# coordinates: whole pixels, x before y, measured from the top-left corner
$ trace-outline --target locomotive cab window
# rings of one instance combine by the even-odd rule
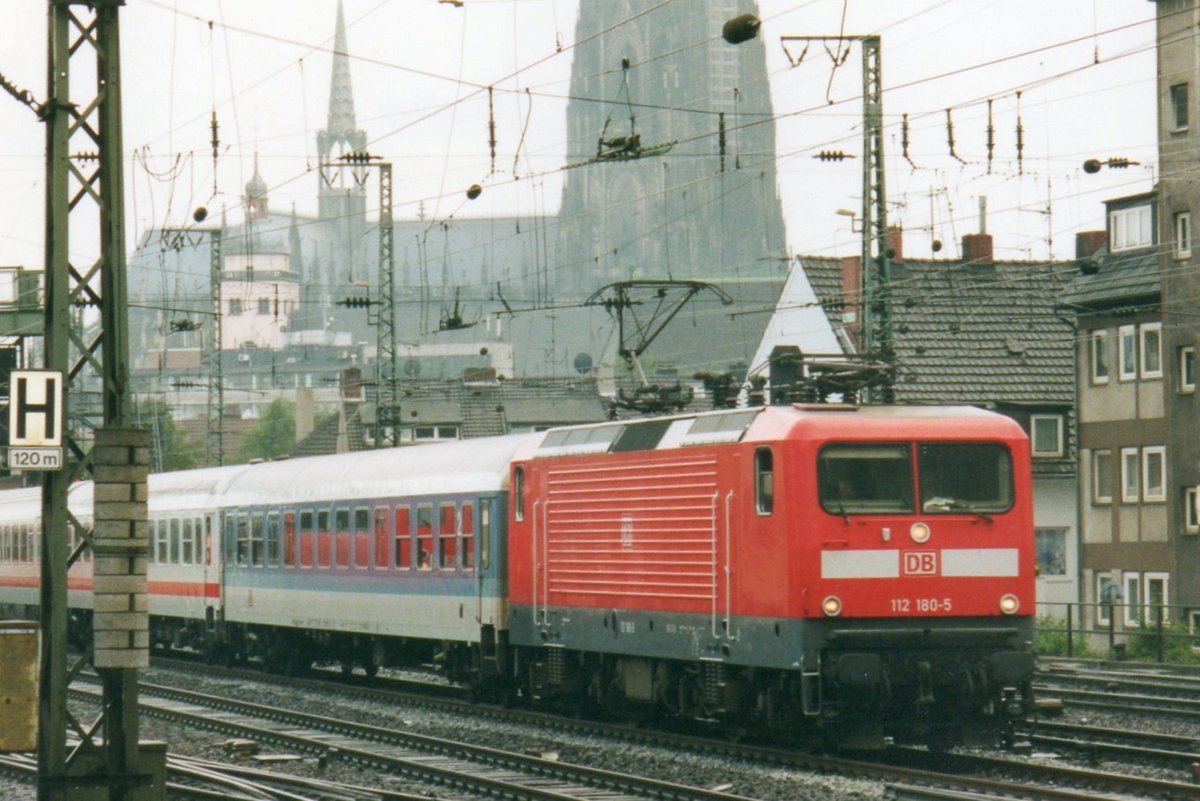
[[[767,516],[773,512],[773,456],[770,447],[761,447],[755,451],[755,480],[756,508],[759,515]]]
[[[921,491],[921,509],[927,513],[1001,513],[1011,508],[1013,501],[1013,475],[1011,454],[1005,446],[995,443],[927,443],[920,445],[918,453],[918,467]]]
[[[823,509],[832,514],[843,515],[852,514],[910,513],[914,511],[912,462],[908,444],[837,444],[824,447],[818,455],[818,474],[820,502]]]

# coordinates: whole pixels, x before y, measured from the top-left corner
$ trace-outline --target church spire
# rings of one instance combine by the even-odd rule
[[[321,164],[318,195],[319,215],[322,219],[333,219],[361,215],[365,209],[365,191],[362,185],[345,179],[343,173],[347,167],[333,164],[339,157],[349,152],[366,150],[367,132],[356,127],[348,45],[342,0],[338,4],[326,127],[317,133],[318,158]]]
[[[339,143],[347,145],[349,149],[356,149],[365,145],[365,132],[358,130],[356,124],[347,39],[344,18],[343,3],[339,0],[338,4],[327,123],[324,131],[325,143],[331,149],[332,145]],[[326,146],[322,146],[323,155],[330,155]]]

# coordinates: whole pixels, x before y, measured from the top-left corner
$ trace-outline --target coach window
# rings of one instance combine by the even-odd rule
[[[416,509],[417,515],[417,556],[419,570],[430,570],[431,566],[433,539],[433,508],[431,504],[419,504]]]
[[[295,512],[285,512],[283,515],[283,529],[282,533],[283,551],[283,562],[286,567],[294,567],[296,563],[296,529],[295,531],[296,517]]]
[[[250,514],[251,524],[250,533],[251,563],[257,567],[262,567],[265,562],[265,527],[264,514],[260,512]]]
[[[410,508],[406,505],[396,506],[395,513],[395,552],[394,556],[396,568],[406,570],[410,569],[412,565],[411,550],[411,540],[412,536]]]
[[[340,567],[348,567],[350,559],[350,511],[346,509],[337,509],[334,514],[336,535],[336,565]]]
[[[278,567],[280,563],[281,539],[280,518],[278,512],[271,512],[267,514],[266,535],[267,563],[269,567]]]
[[[181,560],[183,564],[191,565],[195,563],[195,522],[193,518],[185,518],[182,523]]]
[[[170,519],[170,563],[175,564],[180,564],[181,538],[181,521],[177,518]]]
[[[353,528],[354,556],[354,564],[356,568],[364,569],[370,566],[370,516],[369,509],[365,507],[359,507],[354,510]]]
[[[457,516],[455,503],[441,504],[439,511],[438,566],[442,569],[454,569],[456,565],[456,528]]]
[[[377,506],[374,511],[374,559],[373,564],[375,569],[386,570],[391,565],[390,546],[390,533],[388,528],[389,516],[389,509],[385,506]]]
[[[314,537],[314,513],[310,510],[303,510],[300,514],[300,567],[305,568],[312,568],[314,561],[314,552],[315,548]]]
[[[755,472],[756,506],[758,514],[764,516],[772,514],[773,508],[773,456],[770,447],[761,447],[755,451]]]
[[[514,511],[514,517],[516,521],[524,521],[524,508],[525,500],[524,496],[525,482],[524,468],[519,466],[514,469],[513,490],[512,488]]]
[[[461,511],[460,537],[459,550],[462,556],[463,567],[469,569],[473,568],[475,564],[474,549],[474,505],[472,501],[463,504]]]
[[[154,521],[154,529],[153,533],[155,546],[155,561],[159,564],[167,564],[169,556],[169,545],[167,533],[167,521],[163,520]]]
[[[319,568],[330,568],[332,563],[332,542],[333,534],[330,527],[331,513],[329,509],[322,509],[317,512],[317,530],[316,534],[317,552],[317,564]]]
[[[246,514],[238,514],[236,517],[236,564],[243,566],[249,564],[251,547],[250,546],[250,530],[248,518]]]

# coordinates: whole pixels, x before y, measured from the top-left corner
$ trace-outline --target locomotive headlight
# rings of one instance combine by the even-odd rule
[[[827,596],[822,602],[821,607],[825,615],[831,617],[835,617],[839,615],[842,609],[842,601],[836,596]]]
[[[1006,594],[1000,599],[999,604],[1000,609],[1003,614],[1010,615],[1015,614],[1018,610],[1020,606],[1020,602],[1016,595],[1010,594]]]
[[[931,531],[928,525],[922,522],[915,522],[910,528],[910,536],[914,542],[919,544],[924,543],[930,539]]]

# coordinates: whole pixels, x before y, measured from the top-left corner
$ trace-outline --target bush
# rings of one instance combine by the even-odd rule
[[[1193,643],[1197,643],[1197,638],[1189,633],[1186,625],[1176,622],[1164,626],[1162,633],[1162,650],[1164,663],[1200,663],[1200,655],[1193,650]],[[1127,653],[1130,658],[1142,661],[1156,661],[1158,657],[1158,634],[1152,623],[1128,639]]]
[[[1042,616],[1037,619],[1035,642],[1036,654],[1043,656],[1068,656],[1068,641],[1066,621],[1062,619],[1049,616]],[[1071,656],[1078,658],[1087,658],[1094,656],[1089,651],[1084,633],[1076,629],[1072,639],[1072,651]]]

